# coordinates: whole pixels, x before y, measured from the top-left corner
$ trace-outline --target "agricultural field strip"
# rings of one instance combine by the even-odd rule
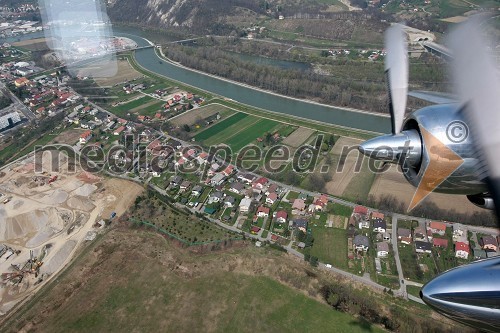
[[[147,109],[148,110],[152,109],[156,109],[160,107],[160,106],[164,104],[164,102],[155,100],[151,100],[141,105],[129,110],[131,113],[139,111],[143,109]]]
[[[232,125],[249,116],[248,114],[244,113],[238,113],[208,128],[195,136],[196,141],[202,141],[212,137],[217,134],[223,130],[228,128]]]
[[[255,123],[259,122],[260,119],[252,116],[248,116],[234,124],[230,126],[223,129],[217,133],[205,140],[205,143],[209,145],[213,144],[224,143],[228,144],[228,140],[233,137],[240,134],[243,131],[249,127],[253,126]]]
[[[146,96],[136,99],[124,104],[122,104],[113,108],[114,109],[120,111],[126,111],[140,106],[153,100],[152,98],[148,96]]]
[[[231,141],[231,139],[242,134],[245,130],[252,127],[260,121],[260,119],[250,116],[239,122],[233,125],[217,135],[206,141],[216,141],[212,143],[225,143],[229,145]]]
[[[274,129],[278,129],[282,124],[271,121],[264,119],[262,119],[256,123],[252,126],[243,131],[241,131],[237,137],[233,136],[227,144],[229,144],[233,150],[237,151],[241,149],[259,137],[267,132],[274,132]]]

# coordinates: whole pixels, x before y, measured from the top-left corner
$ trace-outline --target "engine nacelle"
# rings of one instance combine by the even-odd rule
[[[445,150],[452,150],[461,161],[461,165],[449,176],[440,183],[429,184],[437,192],[443,193],[471,195],[485,193],[487,189],[486,181],[478,174],[480,163],[475,150],[470,133],[462,112],[457,104],[446,104],[444,105],[435,105],[419,109],[410,115],[403,126],[403,130],[417,130],[420,134],[423,146],[421,160],[418,165],[411,165],[404,162],[402,167],[405,178],[414,186],[418,186],[431,162],[433,170],[429,172],[439,172],[450,167],[457,160],[447,159]],[[435,179],[442,180],[437,176]]]
[[[488,196],[488,194],[480,194],[478,195],[468,195],[467,197],[470,202],[477,206],[481,208],[492,210],[494,210],[495,206],[494,201],[492,197]]]

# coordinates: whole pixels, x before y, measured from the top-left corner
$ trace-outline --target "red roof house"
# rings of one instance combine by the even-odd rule
[[[446,248],[448,247],[448,239],[437,238],[433,238],[433,246],[437,247]]]

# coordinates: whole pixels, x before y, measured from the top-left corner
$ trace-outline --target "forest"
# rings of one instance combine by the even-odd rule
[[[360,62],[347,59],[329,60],[329,65],[338,75],[323,75],[316,73],[312,70],[304,71],[292,69],[282,69],[274,66],[258,64],[243,60],[236,54],[224,51],[218,42],[212,45],[202,45],[195,47],[176,45],[170,45],[164,48],[164,53],[168,58],[188,67],[287,96],[306,99],[337,106],[348,107],[383,113],[387,112],[387,97],[382,65],[366,62]],[[419,101],[409,100],[408,109],[415,109],[424,105]],[[436,66],[430,67],[429,72],[422,66],[424,71],[434,76]],[[269,49],[268,53],[280,55],[280,51]],[[425,79],[421,72],[415,70],[415,76]]]

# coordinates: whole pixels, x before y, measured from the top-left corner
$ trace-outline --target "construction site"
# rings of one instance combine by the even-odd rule
[[[111,222],[125,212],[143,190],[141,186],[130,181],[106,177],[88,173],[75,166],[76,171],[68,171],[68,162],[65,155],[59,155],[46,151],[39,156],[43,171],[35,173],[35,159],[33,155],[9,165],[0,170],[0,315],[4,315],[19,302],[36,291],[68,264],[84,243],[92,240],[104,229],[106,222]],[[60,167],[56,170],[51,170],[55,158],[59,159]]]

